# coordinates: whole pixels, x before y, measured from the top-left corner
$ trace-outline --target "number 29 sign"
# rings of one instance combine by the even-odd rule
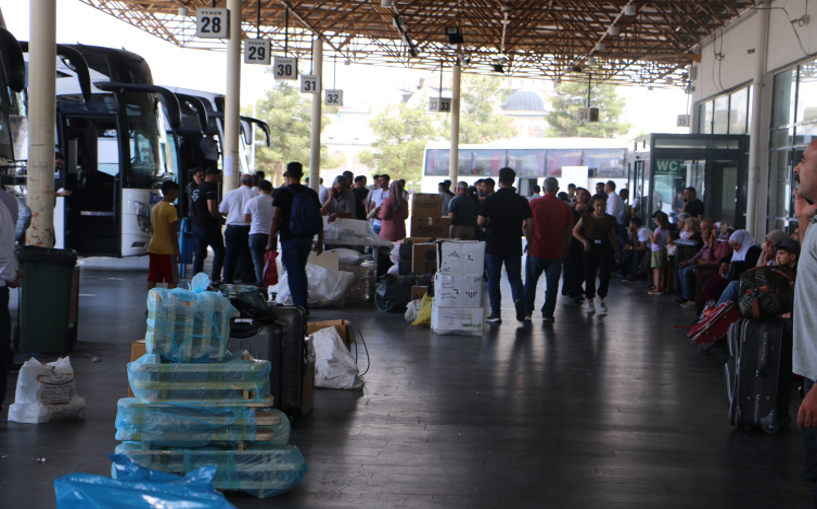
[[[271,45],[269,40],[257,39],[244,39],[244,64],[253,64],[270,65],[270,49]]]
[[[196,8],[196,36],[202,38],[230,39],[229,26],[229,10],[225,8]]]

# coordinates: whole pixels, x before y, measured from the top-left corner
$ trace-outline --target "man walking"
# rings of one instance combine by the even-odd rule
[[[449,219],[450,223],[449,232],[449,237],[453,239],[470,240],[476,240],[475,229],[479,205],[467,194],[468,186],[467,182],[458,182],[456,189],[456,197],[449,202]]]
[[[244,212],[247,203],[256,197],[252,190],[254,182],[253,176],[249,174],[242,174],[240,180],[240,187],[226,194],[219,207],[219,212],[226,216],[227,227],[224,234],[226,247],[224,262],[224,272],[223,281],[227,284],[232,284],[237,263],[240,257],[243,261],[243,273],[242,280],[248,284],[255,281],[254,273],[249,244],[250,223],[245,221]]]
[[[542,311],[543,321],[554,322],[554,313],[557,299],[563,259],[567,252],[573,236],[572,231],[574,224],[572,212],[569,206],[557,197],[559,187],[557,179],[553,177],[547,177],[544,182],[545,195],[531,202],[532,218],[528,220],[526,232],[533,232],[532,238],[527,235],[527,245],[526,272],[524,292],[526,319],[530,320],[532,317],[538,280],[544,270],[546,277],[546,298]]]
[[[207,254],[208,245],[214,250],[211,280],[214,284],[219,284],[221,280],[221,273],[225,254],[221,226],[225,222],[218,209],[218,183],[222,177],[220,171],[213,167],[209,167],[205,172],[204,181],[193,191],[192,200],[195,213],[192,222],[192,232],[194,236],[194,254],[193,273],[196,274],[203,271],[204,260]]]
[[[288,186],[279,188],[273,201],[273,216],[269,232],[268,251],[273,249],[272,243],[276,233],[280,231],[280,240],[283,266],[287,272],[288,282],[293,304],[303,306],[309,315],[308,303],[308,282],[305,270],[314,235],[319,236],[315,250],[317,256],[323,252],[323,223],[320,212],[321,205],[316,192],[300,184],[303,173],[302,163],[296,162],[289,162],[286,173],[290,183]]]
[[[499,170],[499,190],[485,198],[478,216],[478,224],[487,231],[486,260],[489,284],[489,295],[491,307],[491,314],[486,321],[493,323],[501,323],[501,299],[500,284],[501,270],[504,263],[511,288],[517,320],[524,321],[526,317],[523,300],[523,285],[521,277],[522,237],[523,224],[533,216],[528,201],[514,192],[513,187],[516,174],[513,169],[505,167]],[[533,237],[531,230],[527,227],[526,237]]]
[[[245,222],[250,223],[249,243],[257,285],[263,287],[263,272],[266,248],[269,243],[269,234],[273,211],[272,185],[267,179],[258,181],[259,195],[248,202],[243,211]]]

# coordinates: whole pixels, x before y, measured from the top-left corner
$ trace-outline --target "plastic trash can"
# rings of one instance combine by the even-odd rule
[[[77,339],[79,281],[79,270],[76,266],[77,256],[75,250],[51,249],[33,246],[25,246],[18,250],[19,267],[24,276],[20,281],[18,316],[19,346],[21,351],[42,354],[64,354],[72,349]]]

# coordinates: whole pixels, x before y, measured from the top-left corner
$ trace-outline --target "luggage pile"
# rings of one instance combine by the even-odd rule
[[[432,303],[431,328],[438,335],[455,335],[482,336],[484,328],[484,308],[482,304],[484,292],[483,278],[485,254],[485,243],[478,241],[443,241],[437,247],[437,271],[434,277],[434,293]]]
[[[304,459],[297,447],[288,445],[291,424],[285,413],[273,408],[275,400],[270,391],[272,366],[270,361],[253,359],[247,352],[229,354],[228,349],[232,320],[240,314],[226,297],[206,290],[210,281],[204,273],[193,277],[190,290],[153,289],[148,296],[148,330],[145,341],[147,353],[128,365],[128,381],[135,397],[119,400],[116,421],[117,439],[124,442],[115,449],[140,466],[183,476],[203,466],[217,465],[213,488],[225,490],[240,490],[261,498],[270,497],[288,491],[304,478],[307,468]]]
[[[419,237],[449,238],[449,217],[442,217],[442,197],[438,194],[428,194],[416,193],[411,196],[410,237]]]

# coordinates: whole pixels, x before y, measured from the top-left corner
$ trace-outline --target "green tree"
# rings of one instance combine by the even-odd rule
[[[368,123],[378,138],[372,145],[373,151],[364,150],[359,155],[361,163],[371,167],[376,167],[379,173],[387,173],[393,179],[405,179],[408,188],[418,188],[422,175],[424,150],[427,142],[437,137],[439,130],[430,116],[425,115],[426,103],[411,107],[404,103],[397,106],[390,106],[384,109]]]
[[[480,144],[498,140],[509,139],[516,135],[511,119],[499,112],[499,106],[507,100],[510,90],[501,88],[501,83],[500,79],[490,76],[464,74],[462,78],[460,122],[460,131],[459,142],[463,144]],[[442,124],[443,131],[447,139],[450,132],[450,117],[446,114]]]
[[[301,161],[306,173],[310,163],[311,101],[301,96],[300,90],[286,81],[278,81],[274,87],[266,92],[264,97],[256,102],[256,117],[268,123],[271,131],[270,147],[258,144],[256,154],[256,169],[264,171],[268,176],[273,177],[276,185],[281,185],[284,164],[291,161]],[[326,145],[321,145],[321,168],[333,168],[341,164],[329,156]],[[321,125],[321,131],[330,121],[327,114],[335,112],[338,108],[324,107]],[[252,116],[252,107],[244,107],[244,114]],[[261,133],[257,131],[256,135],[260,140]]]
[[[599,122],[582,124],[578,119],[578,110],[587,106],[587,96],[588,88],[586,84],[578,83],[562,83],[556,87],[557,95],[551,99],[552,111],[544,117],[549,125],[545,136],[552,137],[580,137],[611,138],[627,134],[630,128],[630,124],[622,121],[620,117],[626,105],[626,100],[617,94],[613,85],[592,84],[591,91],[591,107],[599,107]]]

